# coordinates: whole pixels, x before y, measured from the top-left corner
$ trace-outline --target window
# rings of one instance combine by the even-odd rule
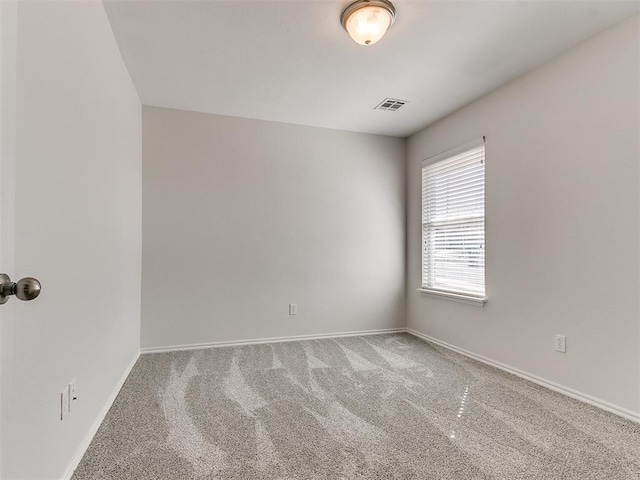
[[[425,160],[422,165],[422,282],[421,291],[465,299],[483,304],[485,300],[485,217],[484,205],[485,185],[485,151],[484,138]]]

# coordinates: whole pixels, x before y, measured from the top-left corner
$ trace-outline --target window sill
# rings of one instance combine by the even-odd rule
[[[418,292],[429,295],[436,296],[442,298],[446,298],[455,301],[471,305],[474,305],[479,307],[483,307],[487,301],[487,297],[477,297],[461,294],[459,294],[423,288],[422,287],[417,289]]]

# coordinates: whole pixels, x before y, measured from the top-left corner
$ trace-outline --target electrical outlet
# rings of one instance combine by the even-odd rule
[[[289,315],[297,315],[298,311],[297,306],[297,304],[289,304]]]
[[[563,335],[555,335],[555,350],[562,353],[566,353],[566,337]]]
[[[60,420],[64,420],[64,419],[67,415],[69,412],[69,388],[67,387],[61,392],[60,397]]]
[[[78,398],[77,395],[77,383],[76,379],[75,379],[70,382],[69,387],[69,411],[70,411],[74,408]]]

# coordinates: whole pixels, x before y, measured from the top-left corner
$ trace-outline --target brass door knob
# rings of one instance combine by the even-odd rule
[[[36,278],[30,277],[26,277],[20,280],[16,283],[12,282],[9,276],[5,274],[0,274],[0,304],[6,303],[11,295],[15,295],[19,300],[28,301],[35,299],[41,293],[41,284]]]

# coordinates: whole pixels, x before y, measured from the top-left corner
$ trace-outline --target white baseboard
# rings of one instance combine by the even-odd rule
[[[345,337],[400,333],[406,333],[406,328],[392,328],[388,329],[382,329],[322,334],[318,334],[278,337],[263,338],[244,340],[214,342],[193,344],[178,345],[144,348],[140,350],[142,354],[158,353],[174,351],[189,350],[220,347],[248,345],[286,342],[304,340],[310,340]]]
[[[538,376],[518,369],[455,346],[409,328],[406,328],[407,333],[427,341],[438,345],[473,359],[530,381],[544,387],[578,400],[600,408],[632,421],[640,423],[640,413],[612,404],[608,402],[584,393],[575,390]]]
[[[95,435],[124,384],[135,364],[140,356],[140,351],[133,358],[102,408],[91,427],[84,438],[82,442],[77,449],[75,454],[61,478],[61,480],[70,480],[75,470],[82,459]]]

